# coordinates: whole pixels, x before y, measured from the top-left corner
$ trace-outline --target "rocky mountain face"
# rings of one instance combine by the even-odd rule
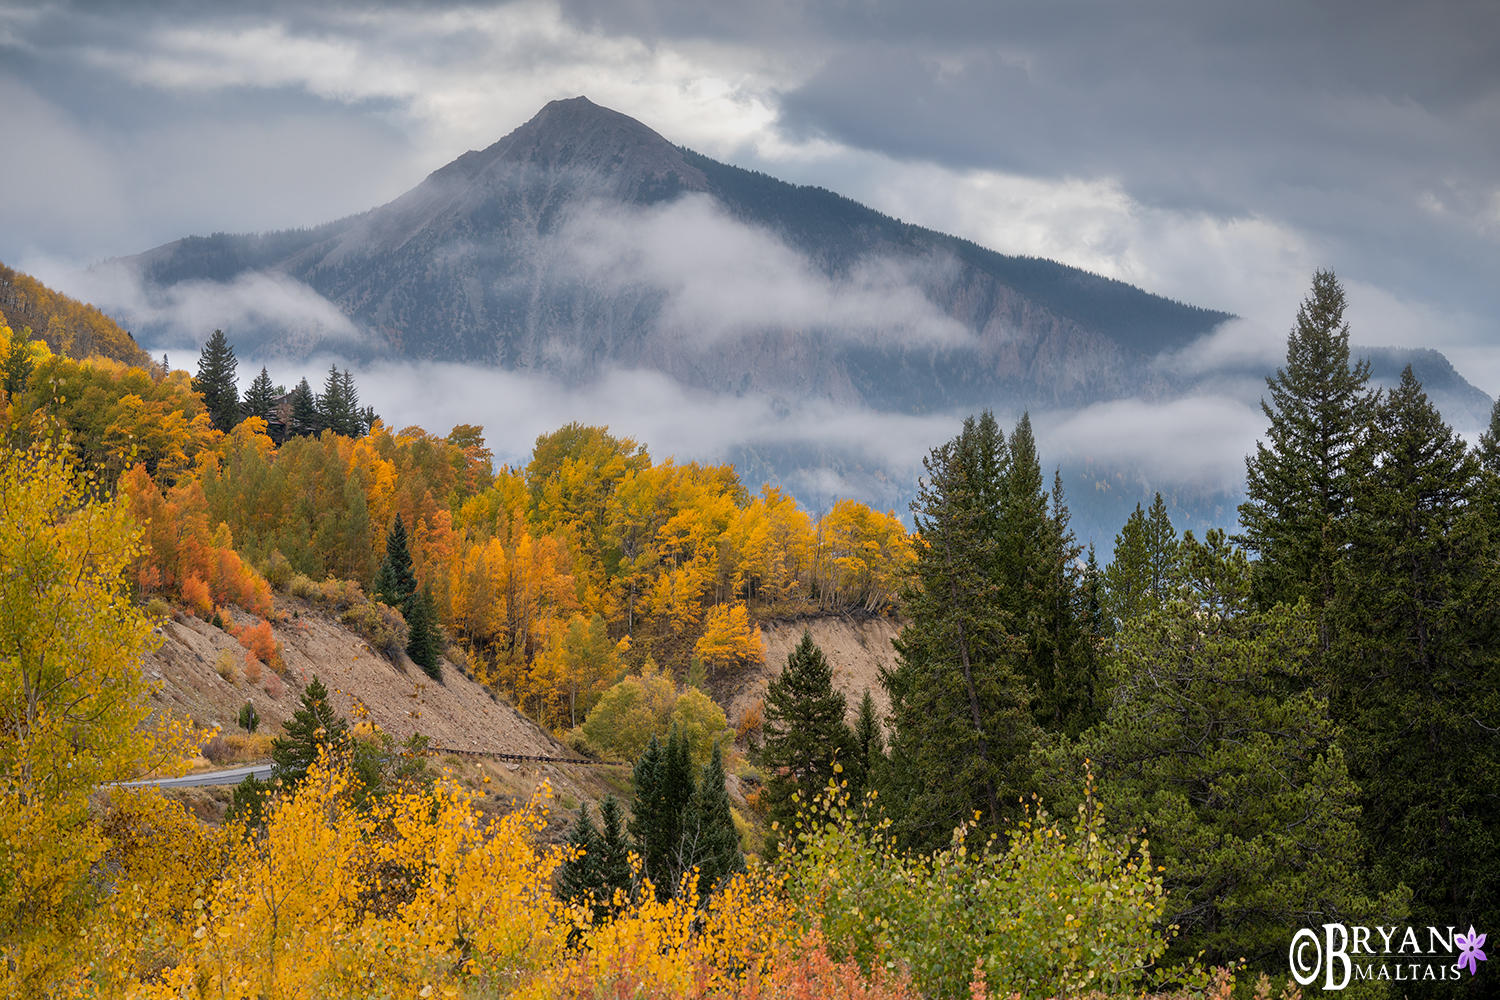
[[[372,211],[313,229],[254,236],[189,237],[114,264],[135,268],[149,291],[192,281],[226,282],[252,270],[295,279],[333,303],[360,335],[337,346],[345,355],[451,361],[546,372],[575,384],[614,369],[648,369],[710,392],[760,392],[907,412],[991,403],[998,396],[1035,405],[1066,405],[1169,388],[1169,377],[1143,363],[1161,350],[1184,345],[1229,316],[1172,301],[1050,261],[1003,256],[956,238],[899,222],[826,190],[793,185],[717,162],[674,145],[638,121],[578,98],[550,103],[530,121],[485,150],[466,153],[396,200]],[[319,332],[283,327],[235,332],[243,352],[301,356],[328,345]]]

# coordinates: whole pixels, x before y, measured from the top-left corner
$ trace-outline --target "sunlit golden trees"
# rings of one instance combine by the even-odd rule
[[[147,770],[183,762],[194,735],[182,727],[148,730],[142,727],[149,711],[139,663],[150,641],[150,623],[130,604],[124,583],[126,569],[138,551],[139,535],[124,504],[98,498],[62,455],[42,446],[31,451],[0,451],[0,621],[0,946],[5,958],[0,967],[13,995],[45,996],[74,948],[80,929],[103,888],[90,872],[106,851],[107,840],[88,818],[88,797],[100,784],[137,777]]]

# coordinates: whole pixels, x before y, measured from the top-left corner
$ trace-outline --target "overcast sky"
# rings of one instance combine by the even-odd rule
[[[490,145],[552,99],[580,95],[638,118],[672,140],[728,162],[836,190],[905,220],[965,236],[1004,252],[1050,256],[1184,301],[1245,316],[1244,333],[1280,345],[1315,267],[1333,267],[1349,288],[1356,343],[1437,346],[1482,390],[1500,392],[1500,3],[1172,2],[967,0],[689,3],[666,0],[573,0],[482,5],[134,2],[0,3],[0,260],[56,283],[88,263],[189,235],[311,225],[384,203],[466,150]]]

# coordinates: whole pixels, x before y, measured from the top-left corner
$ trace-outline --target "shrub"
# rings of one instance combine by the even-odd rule
[[[171,616],[171,607],[167,602],[158,597],[153,597],[145,604],[144,611],[147,616],[155,621],[159,622]]]
[[[281,654],[281,648],[275,637],[269,622],[263,620],[252,626],[243,630],[238,638],[241,644],[259,659],[279,673],[285,669]]]
[[[258,684],[262,677],[262,663],[253,652],[246,652],[243,670],[245,678],[249,684]]]
[[[258,713],[252,703],[247,701],[240,711],[237,719],[238,725],[248,733],[252,734],[256,732],[260,721]]]
[[[288,585],[288,590],[291,595],[298,598],[314,602],[318,601],[321,596],[321,592],[317,584],[301,573],[294,573]]]
[[[271,554],[259,571],[273,589],[285,592],[294,576],[294,572],[290,563],[279,549],[275,549]]]
[[[394,656],[405,647],[408,636],[407,625],[399,610],[378,602],[364,602],[349,606],[339,618],[342,624],[360,635],[374,648],[389,656]]]
[[[230,683],[236,683],[239,679],[238,656],[230,650],[220,650],[216,658],[214,668],[217,674],[224,680]]]
[[[205,743],[200,751],[201,755],[216,765],[225,763],[233,758],[233,751],[227,740],[222,736],[216,734]]]
[[[341,581],[331,576],[317,587],[320,602],[331,605],[333,611],[340,612],[354,605],[367,601],[358,582],[353,580]]]
[[[282,696],[284,692],[284,685],[279,675],[273,672],[265,675],[263,688],[272,699],[279,700]]]
[[[982,973],[993,995],[1035,999],[1101,990],[1110,993],[1136,990],[1166,950],[1171,930],[1158,930],[1167,899],[1145,841],[1107,835],[1098,803],[1089,795],[1069,830],[1038,808],[1011,828],[1009,846],[1002,851],[993,840],[972,851],[966,842],[974,827],[967,823],[955,830],[951,847],[928,856],[907,857],[894,850],[885,833],[890,820],[870,821],[874,796],[867,798],[864,813],[849,808],[846,794],[831,785],[799,814],[787,864],[790,897],[816,901],[803,918],[826,936],[835,954],[855,957],[867,969],[878,960],[906,966],[924,995],[966,996],[971,974]],[[1207,981],[1198,969],[1170,970],[1175,980]]]

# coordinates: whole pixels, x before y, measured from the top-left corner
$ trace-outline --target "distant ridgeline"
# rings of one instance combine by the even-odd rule
[[[97,355],[135,365],[148,365],[150,360],[131,335],[97,308],[52,290],[30,276],[15,271],[0,262],[0,325],[8,326],[18,335],[30,327],[33,337],[44,341],[53,352],[82,357]]]

